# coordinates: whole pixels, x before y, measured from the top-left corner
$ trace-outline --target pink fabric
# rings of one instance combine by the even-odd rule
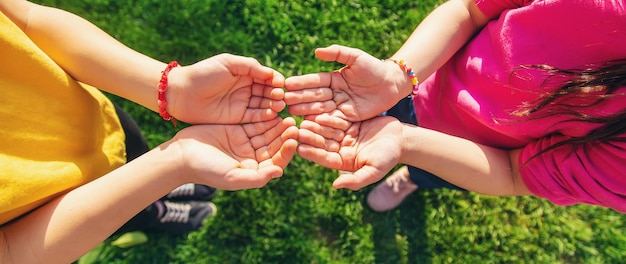
[[[546,76],[541,71],[521,70],[513,71],[517,66],[532,64],[546,64],[566,69],[579,68],[589,64],[617,59],[626,58],[626,20],[625,1],[597,0],[547,0],[543,1],[511,0],[492,1],[486,0],[476,0],[483,13],[493,19],[479,33],[442,68],[422,83],[415,102],[418,125],[469,139],[479,143],[506,149],[523,148],[519,162],[523,179],[532,193],[561,205],[584,203],[609,207],[621,212],[626,212],[626,143],[589,144],[579,149],[561,148],[547,153],[523,166],[533,155],[553,144],[569,137],[586,135],[598,126],[587,123],[562,122],[568,117],[553,117],[532,121],[515,122],[509,114],[525,102],[532,102],[552,87],[541,84]],[[593,109],[588,110],[590,114],[609,113],[624,109],[626,105],[626,96],[617,96]],[[626,87],[618,92],[626,93]]]

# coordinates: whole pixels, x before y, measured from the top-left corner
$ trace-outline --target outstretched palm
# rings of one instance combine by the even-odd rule
[[[299,139],[301,143],[298,147],[298,154],[304,158],[329,168],[345,171],[332,185],[336,188],[347,188],[356,190],[376,182],[386,175],[398,162],[400,158],[400,136],[402,132],[402,125],[397,119],[390,117],[378,117],[366,121],[353,123],[347,122],[342,124],[335,116],[325,119],[318,116],[315,121],[305,120],[301,123]]]
[[[174,142],[179,145],[183,156],[184,168],[190,168],[185,174],[191,182],[201,182],[220,189],[231,190],[263,187],[271,179],[281,176],[285,168],[295,153],[297,145],[298,130],[295,126],[295,120],[291,118],[282,119],[276,118],[272,120],[242,125],[199,125],[186,128],[180,131],[176,136]]]
[[[169,76],[178,75],[175,82],[171,84],[173,90],[170,94],[175,95],[168,99],[172,107],[171,114],[182,121],[195,124],[236,124],[263,121],[275,118],[285,107],[283,87],[285,78],[279,73],[258,63],[255,59],[228,54],[220,54],[188,66],[172,70]]]
[[[354,122],[361,121],[374,117],[389,109],[402,97],[396,80],[405,78],[398,66],[391,62],[386,63],[358,49],[335,45],[325,48],[316,49],[316,56],[325,61],[334,61],[347,65],[341,69],[331,72],[318,73],[289,77],[285,82],[285,87],[287,91],[285,95],[285,101],[289,107],[289,112],[293,115],[312,115],[326,113]]]

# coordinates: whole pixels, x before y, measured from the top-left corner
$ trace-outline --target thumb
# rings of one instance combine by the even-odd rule
[[[333,183],[333,188],[339,189],[340,188],[347,188],[355,191],[360,189],[366,186],[374,183],[378,181],[384,177],[386,173],[379,170],[371,166],[365,166],[353,173],[342,171],[337,179]]]
[[[255,58],[242,56],[229,54],[222,54],[217,56],[233,76],[249,76],[257,82],[277,85],[274,87],[281,87],[284,83],[284,78],[281,74],[269,67],[263,65],[257,60]]]
[[[324,48],[319,48],[315,50],[315,55],[321,60],[330,62],[335,61],[345,65],[350,65],[354,63],[354,62],[359,56],[367,54],[367,53],[359,49],[335,44]]]

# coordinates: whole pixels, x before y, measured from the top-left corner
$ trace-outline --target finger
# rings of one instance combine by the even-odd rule
[[[325,48],[319,48],[315,50],[315,54],[318,59],[325,61],[335,61],[345,65],[352,65],[356,59],[358,57],[367,53],[359,49],[349,47],[335,44],[332,45]]]
[[[282,89],[285,85],[285,78],[282,74],[277,71],[272,69],[273,73],[272,78],[268,81],[270,82],[265,82],[266,85],[276,88],[280,88],[281,92],[282,90]]]
[[[247,103],[247,107],[240,122],[243,123],[257,122],[274,119],[286,106],[285,102],[283,101],[284,93],[281,88],[274,88],[261,84],[252,84],[252,94]]]
[[[253,82],[252,85],[251,92],[252,90],[252,96],[254,97],[258,97],[267,98],[273,100],[283,100],[285,95],[285,93],[282,88],[278,88],[267,85],[266,84]]]
[[[258,122],[243,125],[244,130],[248,136],[250,142],[254,149],[258,149],[269,144],[281,135],[287,128],[291,126],[288,122],[278,117],[268,121]]]
[[[347,122],[351,124],[349,120],[343,112],[337,109],[331,111],[317,114],[313,114],[305,115],[303,119],[308,120],[315,122],[316,122],[315,118],[318,116],[323,115],[327,115],[331,117],[338,118]],[[329,125],[336,128],[341,129],[345,126],[342,125]]]
[[[323,149],[330,152],[338,152],[341,146],[339,142],[334,140],[325,138],[320,135],[319,134],[306,129],[299,129],[299,141],[303,144],[309,145],[318,148]]]
[[[266,177],[270,178],[270,180],[274,178],[278,178],[282,176],[283,174],[283,168],[280,167],[272,164],[266,166],[260,167],[259,172],[259,174],[261,174]]]
[[[286,106],[286,104],[284,100],[285,94],[284,90],[281,88],[277,88],[266,86],[264,86],[262,99],[261,104],[261,108],[268,108],[276,112],[282,111]]]
[[[233,75],[240,76],[248,76],[255,80],[255,82],[260,83],[264,83],[271,84],[275,81],[279,83],[284,85],[284,79],[281,74],[270,68],[262,65],[255,59],[250,57],[239,56],[230,54],[222,54],[215,56],[222,60],[222,62],[229,70]],[[278,74],[274,80],[275,73]],[[282,78],[283,82],[281,83],[281,79]],[[283,87],[281,85],[277,87]]]
[[[281,144],[276,152],[271,159],[271,163],[284,169],[295,155],[298,144],[297,140],[299,131],[295,125],[296,123],[294,119],[290,117],[283,119],[284,125],[288,127],[281,135]]]
[[[345,134],[343,130],[321,125],[315,121],[303,120],[300,124],[300,129],[308,131],[305,133],[312,133],[320,136],[326,140],[326,145],[329,145],[329,140],[336,142],[335,144],[339,145],[338,141],[341,142],[345,136]]]
[[[293,115],[299,116],[310,115],[315,115],[325,113],[329,113],[336,109],[337,107],[334,101],[329,100],[327,101],[319,102],[305,103],[290,105],[287,102],[289,113]]]
[[[324,87],[319,88],[315,87],[293,91],[289,91],[285,92],[284,97],[285,102],[289,105],[305,103],[314,102],[326,101],[333,100],[334,95],[332,89]]]
[[[252,109],[248,108],[244,113],[244,115],[241,121],[243,123],[251,123],[265,121],[270,120],[277,117],[278,116],[278,112],[276,112],[271,109]]]
[[[282,100],[277,100],[279,101],[273,100],[264,100],[262,105],[263,105],[264,109],[266,104],[267,104],[267,108],[268,108],[273,111],[273,112],[278,113],[282,111],[287,107],[286,103]]]
[[[261,161],[268,160],[278,152],[279,152],[285,143],[287,141],[291,139],[295,140],[298,136],[299,132],[297,127],[295,127],[295,120],[293,124],[286,124],[289,122],[284,122],[275,129],[270,130],[262,135],[264,142],[257,148],[255,148],[256,160]],[[273,136],[278,132],[279,136]],[[251,139],[251,143],[252,141],[255,139]],[[258,144],[258,142],[253,144]],[[261,136],[256,137],[260,138]]]
[[[300,130],[301,134],[299,136],[300,141],[307,144],[328,150],[328,146],[331,141],[337,142],[333,144],[339,144],[338,142],[342,141],[345,135],[343,131],[331,127],[323,126],[313,121],[307,120],[303,120],[300,124]]]
[[[277,98],[271,98],[262,96],[258,96],[253,94],[252,97],[250,97],[247,108],[252,109],[269,109],[275,112],[280,112],[287,106],[282,98],[275,99]]]
[[[325,145],[325,140],[326,140],[323,136],[318,133],[315,133],[312,128],[308,127],[309,128],[303,128],[302,126],[305,122],[304,120],[300,125],[299,133],[299,137],[298,140],[303,144],[305,144],[313,146],[319,148],[325,149],[326,143]]]
[[[353,190],[358,190],[368,185],[378,182],[385,174],[385,173],[371,166],[364,166],[353,173],[348,173],[350,172],[340,174],[338,178],[333,182],[333,188],[347,188]]]
[[[224,178],[227,182],[219,189],[230,190],[237,190],[255,188],[260,188],[266,185],[277,173],[282,175],[282,170],[278,168],[267,167],[261,168],[257,166],[253,168],[241,168],[235,169],[229,172]],[[281,172],[277,172],[278,169]]]
[[[249,107],[245,110],[242,118],[241,123],[247,123],[260,122],[275,119],[278,115],[278,114],[285,106],[284,102],[280,101],[274,101],[268,100],[264,98],[253,97],[251,98]]]
[[[313,121],[323,126],[334,128],[338,130],[343,131],[347,130],[352,124],[352,122],[348,121],[340,116],[337,116],[337,115],[339,111],[338,111],[327,114],[323,114],[317,115],[313,117]]]
[[[284,99],[285,93],[282,88],[274,88],[266,87],[263,92],[263,98],[261,106],[263,108],[268,108],[276,112],[282,111],[286,106]]]
[[[284,169],[292,159],[296,152],[297,147],[298,143],[296,139],[291,138],[291,139],[286,140],[277,153],[271,159],[272,163]]]
[[[289,92],[291,91],[295,91],[312,88],[317,88],[330,87],[331,81],[331,73],[325,72],[320,73],[315,73],[297,76],[292,76],[286,79],[284,85],[285,89]]]
[[[248,123],[241,126],[248,137],[248,138],[252,138],[263,134],[267,131],[273,128],[283,121],[282,120],[282,119],[278,117],[274,117],[276,118],[270,120],[258,122]]]
[[[315,163],[328,168],[342,170],[342,160],[338,152],[329,152],[322,149],[307,145],[301,142],[299,146],[298,144],[297,151],[298,155],[305,159],[309,160]]]

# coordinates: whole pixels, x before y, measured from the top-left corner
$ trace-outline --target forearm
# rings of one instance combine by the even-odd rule
[[[100,243],[141,210],[184,182],[172,158],[176,153],[176,149],[159,147],[102,177],[69,192],[57,198],[22,218],[1,228],[7,246],[0,249],[0,259],[12,263],[70,263]]]
[[[415,72],[419,80],[423,80],[429,76],[442,66],[447,61],[481,28],[487,23],[488,19],[480,11],[473,0],[451,0],[439,6],[422,21],[403,45],[391,58],[399,60],[404,60]],[[407,90],[403,94],[409,94],[411,90]]]
[[[403,129],[403,145],[401,163],[421,168],[438,176],[447,181],[465,189],[479,193],[498,196],[513,195],[531,195],[521,179],[517,162],[519,150],[509,151],[478,144],[468,140],[431,130],[413,126],[405,125]]]
[[[157,86],[160,76],[160,72],[165,68],[165,64],[135,51],[124,45],[88,21],[66,11],[25,2],[21,1],[10,0],[1,5],[2,9],[43,51],[76,80],[93,86],[136,102],[153,110],[158,110],[157,101]]]

